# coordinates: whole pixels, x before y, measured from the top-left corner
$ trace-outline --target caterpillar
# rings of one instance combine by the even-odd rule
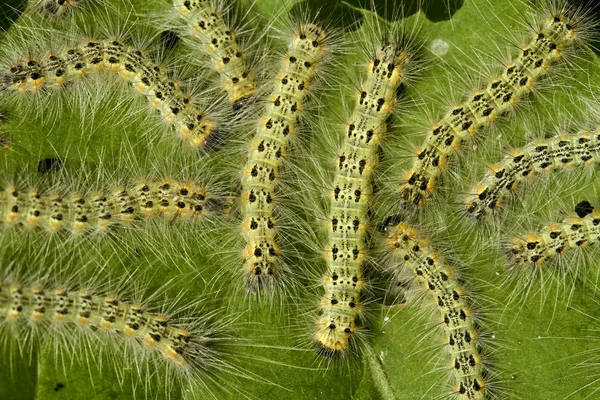
[[[76,82],[87,76],[95,76],[101,71],[112,72],[128,83],[138,93],[147,98],[152,108],[158,110],[164,122],[175,127],[178,136],[193,148],[200,148],[212,134],[216,134],[216,122],[204,111],[200,109],[196,99],[184,92],[177,81],[170,78],[166,69],[153,61],[143,50],[127,45],[117,38],[101,40],[84,40],[72,46],[66,46],[56,52],[50,51],[41,57],[29,57],[11,62],[0,69],[1,79],[0,91],[6,91],[16,93],[30,92],[35,93],[45,90],[50,91],[65,87],[67,83]]]
[[[242,172],[241,208],[243,221],[241,229],[247,244],[245,249],[243,269],[246,273],[249,292],[255,292],[261,289],[272,290],[280,273],[281,262],[279,247],[277,243],[277,223],[275,215],[276,186],[279,176],[279,169],[288,152],[290,138],[294,136],[303,106],[311,88],[311,84],[326,54],[330,37],[324,29],[314,24],[301,24],[291,39],[274,87],[259,122],[255,135],[250,144],[246,163]]]
[[[403,41],[399,39],[393,41],[384,40],[376,49],[368,65],[367,76],[356,96],[356,103],[345,132],[343,145],[337,160],[337,169],[330,195],[330,210],[327,222],[328,241],[325,253],[327,269],[322,281],[325,292],[321,300],[319,314],[316,320],[314,337],[320,353],[330,356],[334,356],[348,349],[357,330],[356,320],[361,311],[361,292],[366,283],[362,270],[367,254],[365,239],[368,222],[369,202],[373,195],[372,176],[378,162],[378,147],[387,130],[386,122],[396,104],[396,91],[404,81],[411,58]]]
[[[600,241],[600,210],[594,207],[586,200],[577,204],[575,208],[577,215],[569,217],[560,222],[549,224],[537,232],[517,237],[511,240],[509,251],[509,256],[512,264],[519,266],[538,265],[557,256],[561,256],[571,249],[577,249],[596,244]]]
[[[593,132],[583,131],[573,135],[561,135],[554,138],[534,141],[521,148],[512,150],[500,163],[491,167],[479,184],[478,183],[466,198],[465,203],[467,214],[478,220],[482,220],[488,217],[490,213],[499,208],[505,197],[515,191],[519,182],[526,180],[538,173],[550,172],[573,168],[582,165],[592,165],[597,163],[598,153],[600,149],[600,131],[597,130]]]
[[[6,227],[23,226],[29,229],[40,227],[50,232],[67,231],[77,234],[94,231],[105,231],[116,226],[126,226],[138,220],[158,216],[191,220],[198,219],[217,210],[219,206],[219,199],[204,188],[192,183],[165,181],[141,181],[129,189],[116,187],[108,193],[96,193],[86,196],[75,193],[64,195],[52,192],[44,193],[37,189],[21,190],[14,186],[9,186],[0,192],[0,216],[2,224]]]
[[[150,380],[160,376],[161,393],[166,398],[171,398],[171,385],[175,384],[188,391],[207,388],[207,381],[214,381],[216,370],[235,373],[235,368],[224,359],[227,353],[222,344],[228,340],[225,323],[212,321],[214,312],[192,318],[191,310],[198,305],[189,304],[177,309],[177,303],[167,298],[156,308],[156,300],[132,298],[132,293],[124,293],[123,288],[132,286],[135,282],[131,276],[122,276],[119,285],[110,284],[111,288],[100,289],[93,284],[75,284],[73,277],[60,281],[53,270],[51,275],[38,273],[36,278],[16,277],[4,266],[0,283],[0,329],[3,341],[19,347],[36,349],[49,345],[60,351],[62,346],[71,353],[76,349],[93,352],[93,360],[100,360],[105,354],[120,360],[113,364],[123,373],[119,365],[134,365],[139,375],[133,378],[145,379],[144,389],[148,389]]]
[[[483,89],[475,90],[465,102],[452,108],[440,121],[431,127],[422,146],[414,150],[415,157],[412,167],[404,175],[404,182],[399,192],[401,202],[404,207],[423,205],[433,194],[436,182],[443,174],[451,157],[458,151],[463,141],[473,137],[501,117],[511,114],[524,99],[534,92],[539,81],[554,70],[553,65],[564,59],[567,51],[580,41],[585,40],[586,18],[586,11],[560,2],[551,2],[549,11],[540,27],[534,27],[531,41],[522,47],[519,55],[514,62],[508,63],[500,76],[492,78],[489,84]]]
[[[221,86],[228,95],[229,101],[236,110],[240,108],[243,100],[253,95],[256,91],[254,80],[254,72],[248,67],[245,53],[236,38],[236,34],[226,21],[227,10],[221,9],[214,0],[173,0],[173,6],[180,19],[184,21],[185,27],[181,29],[184,35],[192,38],[200,43],[202,51],[209,56],[213,69],[219,73]]]
[[[405,222],[402,222],[391,230],[385,240],[385,249],[389,257],[388,264],[397,285],[405,285],[407,279],[416,281],[438,309],[440,316],[440,325],[445,335],[445,346],[451,358],[450,366],[455,386],[453,392],[455,398],[463,400],[483,399],[490,398],[489,386],[484,375],[486,371],[482,362],[480,336],[475,317],[469,305],[465,290],[457,278],[456,273],[440,256],[432,247],[429,240],[414,227]]]

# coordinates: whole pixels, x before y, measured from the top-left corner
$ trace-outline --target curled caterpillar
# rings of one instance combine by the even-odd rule
[[[404,222],[391,229],[385,243],[385,249],[389,254],[389,267],[394,277],[395,282],[405,283],[407,278],[415,281],[437,308],[440,316],[440,325],[445,335],[445,347],[451,358],[450,366],[455,386],[453,392],[454,397],[461,400],[481,400],[489,398],[488,384],[484,376],[484,369],[480,352],[481,342],[479,332],[464,289],[456,277],[456,273],[431,246],[429,240],[416,229]]]
[[[292,37],[273,91],[269,97],[265,111],[261,118],[255,135],[250,145],[247,161],[242,173],[242,192],[241,199],[243,220],[242,231],[247,243],[244,253],[244,270],[247,277],[249,291],[254,292],[262,288],[269,289],[273,288],[280,273],[281,259],[276,237],[277,223],[275,216],[275,190],[279,175],[279,169],[288,151],[290,139],[294,134],[305,101],[310,89],[310,85],[321,62],[328,43],[328,33],[316,24],[302,24]]]
[[[386,122],[396,104],[396,92],[405,77],[410,58],[404,43],[400,42],[385,42],[378,46],[373,57],[369,62],[367,76],[356,97],[356,104],[346,130],[342,147],[337,164],[337,169],[330,195],[330,210],[327,229],[329,237],[326,252],[327,270],[322,280],[325,291],[322,299],[314,337],[320,352],[332,356],[348,349],[356,331],[356,320],[361,310],[361,292],[366,283],[362,271],[367,252],[365,238],[370,200],[373,194],[372,176],[378,162],[378,146],[387,129]]]
[[[572,135],[562,135],[554,138],[532,142],[521,148],[512,150],[499,164],[491,167],[483,179],[472,191],[465,201],[467,214],[481,221],[488,217],[491,212],[500,207],[505,197],[517,189],[518,183],[527,179],[538,173],[552,172],[571,169],[578,166],[595,164],[599,161],[600,141],[600,131],[597,130],[593,133],[585,131]]]
[[[552,66],[564,58],[566,51],[585,36],[579,32],[585,22],[585,10],[566,5],[556,5],[550,11],[541,27],[532,32],[532,40],[521,48],[521,53],[514,62],[507,64],[501,76],[492,79],[485,89],[475,90],[468,100],[452,109],[437,123],[432,126],[423,145],[414,151],[416,157],[411,168],[404,176],[405,182],[400,189],[400,197],[404,206],[423,205],[433,194],[436,182],[445,171],[449,160],[456,153],[464,141],[471,138],[502,116],[510,115],[518,104],[531,93],[540,79],[553,71]]]
[[[159,182],[140,182],[129,190],[118,186],[108,194],[96,193],[85,196],[74,193],[67,195],[55,193],[43,193],[36,189],[21,191],[13,186],[8,187],[0,193],[0,211],[1,223],[6,226],[23,226],[30,229],[41,227],[51,232],[68,231],[77,234],[92,231],[105,231],[113,227],[127,225],[139,220],[154,216],[161,216],[167,218],[197,219],[218,209],[219,199],[202,188],[193,184],[165,181]]]
[[[153,108],[159,111],[164,122],[175,127],[178,136],[194,148],[200,148],[216,130],[216,123],[206,112],[201,110],[192,98],[182,90],[177,82],[170,78],[165,68],[158,65],[142,50],[127,45],[116,38],[106,40],[87,40],[73,46],[67,46],[56,52],[49,52],[40,58],[29,57],[25,59],[11,62],[7,68],[1,71],[2,77],[1,87],[5,90],[18,93],[57,89],[63,87],[68,83],[77,81],[87,76],[95,75],[102,71],[113,73],[128,83],[138,93],[147,98]]]
[[[228,24],[224,15],[226,11],[217,6],[214,0],[173,0],[173,5],[177,13],[185,24],[184,34],[192,37],[201,43],[202,49],[209,57],[213,67],[219,74],[222,88],[227,92],[230,103],[234,104],[234,108],[238,107],[241,101],[255,93],[254,74],[248,67],[245,53],[238,42],[235,32]]]
[[[583,248],[589,245],[594,245],[600,242],[600,211],[585,200],[575,207],[577,216],[568,217],[561,222],[549,224],[537,232],[524,235],[513,239],[510,244],[509,255],[513,264],[523,266],[540,264],[553,258],[565,254],[568,250]]]

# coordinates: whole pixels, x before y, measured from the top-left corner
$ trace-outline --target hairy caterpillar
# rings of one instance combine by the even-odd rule
[[[582,165],[592,165],[598,162],[598,154],[600,150],[600,131],[597,130],[593,133],[585,131],[572,135],[561,135],[554,138],[534,141],[521,148],[512,150],[499,164],[491,167],[482,180],[465,199],[466,210],[469,215],[479,220],[485,219],[489,214],[500,206],[504,198],[516,190],[518,183],[527,179],[538,173],[551,172],[565,169],[569,169]]]
[[[349,348],[356,330],[356,320],[361,310],[361,292],[366,283],[362,271],[367,253],[365,235],[368,222],[368,207],[373,194],[372,176],[378,162],[378,147],[387,130],[386,121],[393,110],[396,102],[396,91],[405,78],[410,60],[405,43],[400,39],[386,41],[377,47],[369,62],[367,76],[356,96],[356,103],[345,132],[343,145],[337,160],[337,169],[330,195],[330,213],[328,219],[328,242],[326,250],[327,271],[322,280],[325,292],[321,300],[314,338],[321,353],[332,356]]]
[[[0,283],[0,328],[3,344],[9,344],[8,348],[33,349],[49,346],[71,353],[76,349],[92,352],[93,359],[99,361],[107,354],[119,361],[114,363],[121,375],[125,369],[118,365],[135,365],[138,375],[133,379],[144,379],[144,390],[149,389],[149,382],[159,377],[160,391],[165,398],[171,398],[172,385],[176,385],[185,390],[205,390],[208,382],[216,381],[215,371],[224,371],[235,374],[239,372],[223,358],[228,352],[223,346],[228,339],[226,332],[227,323],[213,321],[214,312],[194,316],[200,303],[177,306],[178,300],[162,299],[162,304],[157,303],[156,292],[152,296],[130,293],[136,282],[132,276],[122,276],[117,285],[111,284],[105,288],[99,288],[97,281],[84,284],[74,283],[75,278],[58,278],[55,273],[43,275],[38,271],[35,277],[18,277],[7,268],[3,268]]]
[[[225,16],[227,11],[220,8],[215,0],[173,0],[173,5],[177,14],[185,24],[185,28],[181,29],[186,36],[190,36],[200,43],[202,51],[209,56],[213,69],[219,73],[221,86],[228,94],[229,102],[233,104],[235,109],[239,108],[240,101],[254,94],[256,90],[254,83],[254,74],[247,65],[246,55],[239,44],[234,31],[227,22]]]
[[[468,400],[489,398],[488,383],[484,376],[484,367],[482,363],[480,351],[481,343],[473,314],[468,303],[465,290],[457,279],[455,271],[447,265],[437,252],[432,248],[428,240],[415,228],[405,222],[401,223],[392,229],[386,239],[385,249],[389,254],[389,266],[397,284],[406,284],[407,279],[417,281],[421,288],[427,291],[428,297],[432,299],[440,314],[440,323],[445,335],[445,346],[451,358],[450,364],[455,386],[453,394],[457,399]]]
[[[404,175],[405,182],[400,189],[400,197],[403,205],[422,205],[432,196],[436,182],[446,169],[449,160],[459,149],[463,141],[471,138],[499,118],[513,113],[519,104],[533,92],[538,82],[545,76],[553,71],[553,65],[565,58],[567,51],[579,42],[586,39],[586,10],[565,4],[552,2],[541,26],[535,27],[531,33],[532,39],[527,45],[523,46],[517,59],[513,63],[508,63],[500,76],[492,79],[486,88],[475,90],[468,100],[452,109],[437,123],[432,126],[422,146],[413,151],[416,156],[411,169]]]
[[[600,241],[600,210],[594,208],[589,202],[585,201],[579,203],[575,208],[578,215],[566,218],[562,222],[549,224],[538,232],[524,235],[513,239],[510,245],[509,254],[513,263],[517,265],[537,265],[551,259],[555,256],[560,256],[570,249],[576,249],[596,244]]]
[[[153,108],[159,111],[164,122],[175,127],[178,136],[194,148],[200,148],[216,130],[216,122],[198,106],[197,100],[183,91],[178,82],[170,78],[166,69],[153,61],[144,51],[125,44],[119,39],[96,40],[90,39],[63,48],[56,52],[49,51],[42,57],[32,57],[10,62],[1,68],[1,90],[18,93],[27,92],[37,93],[41,90],[54,90],[65,87],[67,83],[78,81],[85,77],[96,76],[101,71],[112,72],[128,83],[138,93],[147,98]]]
[[[67,230],[75,234],[91,231],[104,231],[116,226],[130,224],[137,220],[159,215],[165,218],[197,219],[218,208],[219,200],[204,188],[190,183],[182,183],[165,180],[160,182],[140,182],[130,189],[115,187],[109,194],[96,193],[86,196],[75,193],[64,195],[56,193],[42,193],[36,189],[22,191],[13,186],[6,187],[0,194],[0,213],[2,224],[8,227],[15,226],[23,226],[30,229],[41,227],[51,232]]]
[[[266,108],[260,119],[256,133],[250,145],[247,161],[242,173],[241,209],[243,218],[242,231],[247,243],[244,253],[245,260],[243,268],[247,276],[248,289],[251,293],[262,288],[272,289],[280,272],[281,261],[277,239],[277,222],[275,218],[275,190],[281,165],[288,152],[290,138],[295,134],[296,127],[311,85],[327,51],[330,37],[324,29],[314,24],[301,24],[290,40],[288,50],[276,79],[276,84],[267,102]]]

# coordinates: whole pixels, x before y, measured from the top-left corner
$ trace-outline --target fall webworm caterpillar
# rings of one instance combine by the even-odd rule
[[[330,50],[332,34],[314,23],[302,23],[294,29],[288,47],[264,111],[258,124],[257,131],[249,147],[248,157],[242,173],[242,181],[241,208],[243,220],[241,229],[247,244],[243,254],[245,259],[243,267],[246,276],[249,292],[255,292],[261,289],[271,290],[275,285],[281,269],[280,251],[277,241],[277,222],[275,213],[276,189],[280,168],[288,152],[290,139],[294,136],[298,123],[317,71],[322,68],[326,57]]]
[[[321,300],[319,315],[316,320],[314,338],[321,353],[332,356],[349,349],[357,329],[356,320],[361,311],[361,293],[366,283],[362,270],[367,254],[365,239],[368,220],[369,201],[373,195],[372,176],[378,162],[377,149],[387,130],[386,121],[395,107],[397,89],[404,81],[411,58],[405,42],[400,38],[386,39],[377,47],[369,60],[366,77],[360,86],[353,112],[346,127],[343,144],[338,156],[337,169],[330,195],[330,213],[328,219],[328,242],[326,250],[327,271],[322,280],[325,292]]]
[[[86,282],[81,277],[82,267],[74,275],[62,270],[42,268],[35,271],[15,271],[14,266],[2,266],[0,282],[0,328],[4,353],[18,352],[25,356],[32,356],[42,348],[57,352],[54,361],[58,364],[62,358],[101,364],[104,357],[114,360],[108,366],[115,369],[121,385],[129,373],[124,366],[130,365],[135,373],[130,379],[142,381],[142,394],[134,396],[148,398],[149,391],[156,390],[162,398],[170,398],[176,393],[173,389],[192,392],[205,398],[218,398],[214,392],[221,384],[224,391],[232,388],[231,383],[219,381],[220,374],[227,373],[229,379],[251,376],[227,361],[229,342],[234,341],[228,332],[235,320],[231,316],[217,318],[218,312],[206,310],[207,301],[204,296],[187,305],[182,299],[190,299],[180,291],[179,297],[166,297],[171,281],[152,293],[144,284],[142,275],[129,273],[109,280],[110,272],[104,269],[108,264],[95,269],[95,278]],[[65,261],[62,257],[57,263]]]
[[[521,53],[515,61],[507,64],[502,74],[498,77],[493,78],[486,88],[475,90],[467,101],[455,107],[430,129],[423,145],[414,151],[416,157],[411,168],[404,176],[405,182],[400,189],[400,197],[403,205],[422,205],[431,197],[435,189],[435,184],[444,172],[449,160],[459,149],[462,142],[474,136],[497,119],[514,112],[517,106],[533,92],[538,82],[546,75],[554,71],[553,65],[562,60],[576,44],[585,43],[592,28],[587,9],[570,6],[566,1],[548,2],[548,8],[543,15],[543,22],[533,28],[531,41],[521,49]]]
[[[181,139],[194,148],[200,148],[210,136],[216,134],[216,124],[213,118],[200,107],[197,99],[182,90],[181,85],[169,76],[169,72],[144,51],[134,46],[128,45],[118,38],[97,40],[89,39],[76,41],[72,45],[60,46],[57,51],[47,51],[40,57],[39,53],[25,58],[21,57],[9,60],[3,58],[1,91],[12,93],[13,97],[20,96],[25,92],[55,91],[59,89],[67,90],[67,85],[92,77],[103,78],[100,72],[113,73],[128,83],[134,91],[147,98],[152,108],[160,112],[163,122],[174,127],[177,134]]]
[[[445,335],[445,347],[451,357],[450,365],[455,384],[453,395],[458,399],[482,399],[489,398],[488,383],[484,376],[485,371],[480,354],[481,341],[475,318],[468,303],[465,290],[457,279],[456,273],[431,246],[428,239],[415,228],[403,222],[392,228],[386,239],[385,250],[388,254],[387,266],[391,271],[397,284],[410,285],[409,281],[414,281],[424,290],[425,289],[440,313],[440,323]]]
[[[128,225],[137,220],[158,216],[188,220],[197,219],[217,208],[218,200],[207,193],[206,189],[193,184],[166,180],[157,182],[142,181],[130,188],[116,187],[108,193],[95,193],[87,196],[74,193],[65,195],[53,192],[45,193],[33,188],[22,190],[14,186],[7,186],[0,194],[1,223],[6,227],[23,226],[29,229],[40,227],[50,232],[56,232],[66,230],[76,234],[93,231],[104,231],[119,225]]]
[[[78,156],[88,160],[99,159],[101,165],[89,171],[80,169],[73,152],[57,152],[54,157],[45,157],[35,164],[27,166],[7,166],[4,179],[0,184],[0,221],[3,238],[22,240],[25,235],[41,241],[53,241],[46,233],[57,232],[56,238],[65,239],[74,238],[83,234],[87,237],[121,236],[126,230],[139,238],[152,237],[155,230],[149,228],[162,226],[161,230],[172,224],[175,231],[168,236],[172,239],[188,231],[183,227],[198,223],[205,229],[214,221],[216,216],[230,213],[231,199],[223,185],[219,183],[219,175],[204,158],[198,158],[196,154],[170,149],[169,159],[165,160],[162,156],[164,149],[150,149],[146,155],[140,147],[134,154],[126,136],[119,139],[120,147],[116,150],[102,150],[97,156],[93,152],[79,150]],[[108,152],[114,154],[113,158],[105,157]],[[199,238],[205,235],[194,234]],[[177,170],[176,174],[167,172]]]
[[[578,215],[567,218],[560,222],[549,224],[537,232],[526,234],[512,239],[508,250],[511,262],[518,266],[526,267],[540,264],[557,256],[561,256],[571,249],[577,249],[596,244],[600,241],[600,210],[593,208],[589,202],[585,201],[577,204],[575,208]]]
[[[597,163],[600,149],[600,131],[596,130],[592,132],[583,131],[570,135],[562,135],[549,139],[537,140],[521,148],[512,150],[499,164],[492,166],[481,181],[474,188],[465,200],[466,211],[468,215],[480,220],[485,219],[500,206],[504,198],[516,190],[519,182],[529,179],[537,173],[551,172],[570,169],[583,165],[593,165]]]
[[[178,27],[185,37],[190,37],[199,43],[200,50],[209,56],[213,69],[219,73],[221,87],[227,92],[229,101],[237,110],[241,105],[241,101],[253,95],[256,91],[254,80],[254,72],[249,69],[246,52],[239,43],[235,29],[227,19],[228,9],[220,1],[210,0],[173,0],[173,6],[184,26]]]

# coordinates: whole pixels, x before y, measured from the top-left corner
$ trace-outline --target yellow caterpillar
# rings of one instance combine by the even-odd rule
[[[330,194],[330,211],[328,221],[328,242],[326,250],[327,271],[323,278],[324,294],[321,301],[314,337],[320,352],[331,356],[348,349],[356,329],[356,319],[361,310],[361,292],[366,283],[362,271],[367,252],[365,241],[365,234],[368,223],[367,213],[373,192],[372,181],[372,174],[378,162],[377,149],[382,138],[386,131],[386,120],[390,115],[396,103],[396,91],[404,79],[409,61],[409,57],[403,43],[391,43],[386,41],[377,48],[373,58],[369,61],[367,77],[356,97],[356,104],[346,130],[342,149],[338,158],[336,174]]]
[[[140,182],[130,189],[116,187],[109,194],[97,193],[85,196],[74,193],[65,196],[57,193],[43,193],[36,189],[21,191],[12,185],[0,192],[0,223],[6,226],[23,226],[30,229],[40,227],[52,232],[56,232],[66,230],[76,234],[92,231],[104,231],[113,227],[130,224],[138,220],[154,216],[161,216],[167,218],[197,219],[213,211],[219,200],[213,195],[208,193],[206,189],[193,184],[173,182],[167,180],[159,182]]]
[[[427,239],[414,227],[402,222],[391,230],[386,240],[386,249],[390,256],[390,266],[396,282],[404,282],[404,278],[408,275],[427,293],[428,297],[437,308],[440,316],[440,323],[445,335],[445,347],[451,358],[450,366],[455,386],[453,393],[456,398],[462,400],[481,400],[489,398],[486,380],[483,375],[484,370],[480,354],[480,341],[478,332],[474,324],[474,318],[467,302],[464,289],[457,279],[455,271],[448,266],[434,250]]]
[[[75,46],[68,46],[57,52],[49,52],[40,58],[28,58],[12,62],[7,70],[0,71],[2,79],[1,83],[5,90],[16,92],[38,92],[43,89],[56,89],[62,87],[67,83],[79,80],[84,77],[103,71],[114,73],[129,84],[136,92],[146,97],[153,108],[159,111],[164,122],[175,127],[178,136],[194,148],[200,148],[216,128],[216,124],[205,112],[201,110],[191,97],[183,91],[178,83],[170,78],[165,69],[157,64],[141,50],[127,45],[117,39],[107,40],[86,40]]]
[[[400,190],[401,201],[406,205],[422,205],[430,198],[435,188],[435,184],[447,167],[448,161],[459,149],[463,141],[474,136],[500,117],[511,114],[519,103],[531,93],[540,79],[550,72],[552,65],[563,59],[566,51],[577,41],[581,39],[579,33],[580,23],[577,10],[568,6],[558,6],[549,14],[540,28],[536,28],[532,33],[532,40],[522,48],[519,57],[512,63],[507,64],[502,74],[492,79],[486,88],[475,90],[466,102],[454,107],[436,124],[432,126],[422,146],[414,150],[416,157],[411,168],[404,176],[405,182]]]
[[[578,204],[575,208],[577,216],[568,217],[561,222],[549,224],[539,231],[514,238],[511,243],[509,253],[514,264],[523,266],[540,264],[557,256],[561,256],[570,249],[576,249],[597,244],[600,240],[600,210],[591,206],[589,202],[585,201]]]
[[[122,364],[125,368],[118,367],[117,374],[133,369],[136,377],[143,380],[143,390],[150,390],[149,385],[159,376],[155,383],[160,384],[161,398],[171,398],[171,390],[176,386],[184,390],[209,390],[206,383],[215,379],[214,370],[236,372],[235,368],[223,359],[227,353],[219,344],[225,340],[225,323],[211,320],[210,316],[196,316],[192,319],[180,310],[173,309],[176,304],[162,304],[158,310],[150,306],[147,298],[136,301],[121,291],[109,292],[85,285],[47,283],[47,277],[34,280],[14,277],[4,269],[0,281],[0,331],[5,345],[40,348],[46,344],[68,354],[77,349],[79,353],[90,351],[89,360],[99,364],[104,356],[116,357],[120,361],[108,365],[118,366]],[[118,281],[131,285],[130,276]]]
[[[248,279],[248,288],[251,293],[262,288],[272,288],[275,284],[281,268],[280,252],[276,238],[277,222],[275,218],[275,190],[281,164],[287,153],[290,139],[294,134],[311,82],[314,78],[328,43],[327,33],[316,24],[302,24],[292,37],[286,54],[276,80],[277,83],[267,102],[266,109],[260,120],[256,133],[250,145],[247,161],[242,173],[242,192],[241,199],[243,220],[242,231],[247,243],[244,253],[244,270]]]
[[[186,33],[200,42],[204,51],[210,58],[213,67],[219,74],[222,88],[227,92],[230,103],[234,104],[235,109],[238,102],[250,96],[256,92],[254,84],[254,73],[248,68],[245,54],[237,41],[235,31],[225,22],[224,11],[217,7],[213,0],[172,0],[176,11],[186,24]]]
[[[479,220],[485,219],[489,214],[500,206],[504,198],[516,190],[518,183],[530,178],[537,173],[543,173],[570,169],[582,165],[592,165],[597,163],[600,150],[600,131],[597,130],[593,133],[585,131],[572,135],[561,135],[554,138],[534,141],[519,149],[514,149],[497,165],[491,167],[481,182],[473,189],[471,194],[465,200],[466,210],[469,215]]]

